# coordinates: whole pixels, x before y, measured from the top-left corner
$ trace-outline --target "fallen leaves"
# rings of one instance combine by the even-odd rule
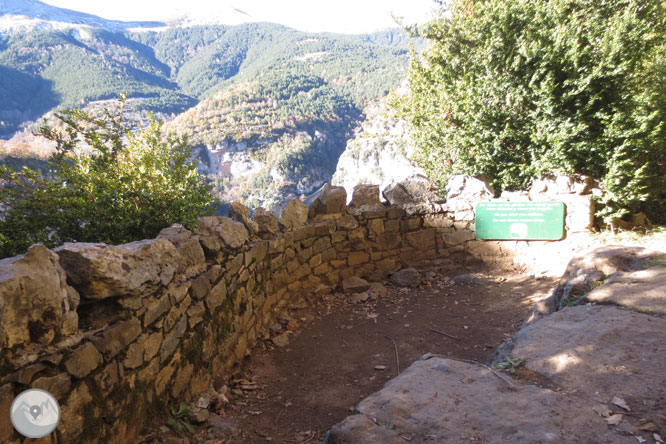
[[[611,401],[611,403],[627,411],[631,411],[625,400],[616,396]]]
[[[624,416],[623,414],[613,414],[605,419],[608,425],[612,425],[613,426],[617,425],[623,420]]]

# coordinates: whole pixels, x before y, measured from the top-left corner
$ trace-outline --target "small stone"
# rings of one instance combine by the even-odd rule
[[[411,287],[413,288],[419,286],[420,277],[420,273],[416,269],[412,268],[408,268],[399,271],[395,273],[391,276],[390,281],[395,285],[402,287]]]
[[[289,338],[287,333],[283,333],[281,334],[276,336],[272,338],[272,343],[278,347],[286,347],[289,343]]]
[[[197,401],[197,402],[196,406],[201,409],[208,409],[210,402],[209,398],[206,396],[201,396]]]
[[[297,321],[293,320],[287,324],[286,329],[289,331],[296,331],[299,327],[299,325]]]
[[[367,292],[363,292],[361,293],[357,293],[352,296],[350,300],[351,303],[362,303],[367,301],[370,297],[368,293]]]
[[[198,410],[189,415],[189,418],[192,423],[197,424],[201,424],[208,420],[210,416],[210,412],[206,409],[198,409]]]
[[[347,278],[343,280],[342,287],[343,285],[343,291],[348,294],[358,293],[367,291],[370,288],[370,284],[365,280],[356,276],[352,276]]]
[[[229,418],[223,418],[218,415],[211,414],[206,422],[208,427],[210,427],[213,435],[217,437],[226,437],[224,438],[237,437],[240,433],[240,429],[235,419]]]
[[[281,324],[279,323],[274,323],[269,326],[269,331],[271,335],[275,335],[280,334],[283,330],[283,328]]]
[[[487,285],[490,283],[486,279],[476,276],[472,274],[463,274],[454,277],[453,282],[459,285],[478,286]]]

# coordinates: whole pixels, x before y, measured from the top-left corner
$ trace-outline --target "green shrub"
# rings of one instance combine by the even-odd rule
[[[607,222],[628,212],[645,211],[655,220],[666,221],[666,129],[663,116],[666,112],[665,15],[663,1],[628,0],[452,0],[448,12],[441,8],[439,18],[413,31],[430,42],[422,57],[413,53],[409,80],[411,93],[401,105],[411,123],[418,148],[416,160],[439,185],[444,185],[450,174],[463,173],[488,176],[496,190],[526,188],[532,179],[548,173],[576,173],[588,175],[600,180],[605,192],[601,214]]]
[[[105,117],[97,119],[80,110],[66,111],[57,116],[67,126],[64,132],[44,126],[39,132],[46,138],[56,142],[58,150],[49,158],[47,171],[43,173],[25,167],[18,172],[6,166],[0,167],[0,177],[5,183],[0,192],[0,199],[7,209],[0,224],[0,253],[3,257],[23,253],[31,243],[40,242],[52,247],[68,241],[119,243],[154,237],[163,228],[178,222],[190,227],[196,224],[198,216],[211,212],[214,199],[209,192],[210,188],[196,169],[195,162],[190,159],[191,151],[183,137],[162,136],[160,122],[152,118],[147,128],[133,131],[122,119],[122,108],[116,114],[106,111]]]

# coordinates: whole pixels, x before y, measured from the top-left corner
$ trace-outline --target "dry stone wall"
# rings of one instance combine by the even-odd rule
[[[165,412],[165,407],[190,399],[227,381],[231,371],[261,339],[281,312],[340,288],[344,279],[356,276],[372,280],[384,278],[403,267],[437,263],[446,266],[478,259],[496,264],[528,263],[541,255],[544,245],[477,241],[474,236],[474,202],[492,199],[492,193],[479,181],[465,176],[451,186],[447,202],[437,202],[433,188],[421,177],[385,189],[386,203],[380,201],[379,186],[357,186],[349,206],[344,188],[325,186],[313,198],[309,207],[297,200],[290,202],[278,221],[274,215],[259,208],[251,217],[243,205],[233,204],[230,217],[203,217],[193,233],[176,224],[162,231],[157,238],[117,246],[72,242],[53,250],[34,244],[26,255],[0,260],[0,407],[6,411],[14,395],[27,388],[41,388],[53,393],[61,405],[62,419],[57,431],[59,442],[132,442],[151,412]],[[577,214],[570,212],[568,240],[551,244],[570,249],[575,229],[585,230],[581,218],[590,222],[591,199],[573,191],[566,194]],[[0,442],[22,443],[4,415],[0,415]],[[528,194],[511,198],[531,198]]]

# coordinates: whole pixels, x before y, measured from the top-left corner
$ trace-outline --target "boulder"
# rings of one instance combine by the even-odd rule
[[[153,239],[134,242],[116,246],[97,243],[67,243],[55,250],[59,257],[61,264],[73,286],[78,290],[82,297],[89,299],[101,299],[120,296],[148,296],[153,294],[162,286],[168,285],[173,278],[181,258],[175,246],[167,239]]]
[[[331,186],[328,182],[325,185],[307,199],[310,202],[309,217],[313,218],[319,215],[338,214],[343,212],[346,208],[347,193],[344,187],[338,186]]]
[[[277,219],[274,214],[261,207],[254,209],[252,216],[252,220],[257,226],[259,233],[266,233],[270,235],[277,234],[279,230],[278,223]]]
[[[416,269],[412,268],[406,268],[408,269],[403,269],[391,275],[390,281],[395,285],[402,287],[411,287],[413,288],[418,286],[420,282],[420,273]]]
[[[439,199],[435,186],[425,177],[421,175],[415,175],[404,180],[398,183],[387,186],[382,193],[384,198],[392,205],[402,206],[417,205],[438,201]]]
[[[66,284],[67,277],[61,265],[58,255],[40,244],[31,246],[25,255],[0,260],[0,348],[10,348],[17,345],[33,342],[48,344],[58,337],[76,333],[78,329],[78,318],[76,310],[79,303],[79,293]]]
[[[480,178],[476,178],[466,175],[454,175],[449,180],[446,187],[446,196],[447,202],[456,199],[460,199],[471,202],[488,201],[494,197],[494,191],[490,185]]]
[[[296,228],[303,226],[307,222],[308,216],[308,207],[304,203],[297,199],[292,199],[287,205],[280,216],[280,223],[286,228],[290,230]]]

